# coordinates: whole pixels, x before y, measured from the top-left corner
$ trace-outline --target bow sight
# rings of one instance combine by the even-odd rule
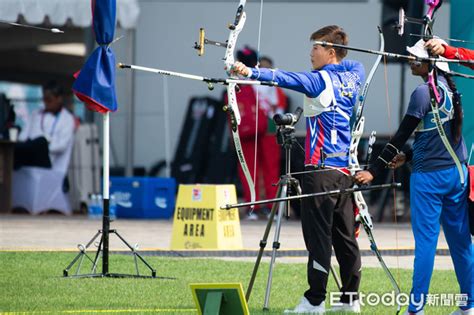
[[[214,41],[209,39],[205,38],[205,32],[204,28],[200,28],[199,35],[199,43],[195,41],[194,48],[194,49],[198,50],[198,55],[203,57],[204,53],[204,49],[206,44],[220,47],[227,48],[227,40],[226,43]]]

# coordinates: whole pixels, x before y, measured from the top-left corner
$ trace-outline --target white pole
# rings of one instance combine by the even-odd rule
[[[171,177],[170,160],[170,148],[169,125],[169,103],[168,84],[167,77],[163,77],[163,87],[164,109],[164,121],[165,149],[165,159],[166,165],[165,169],[166,173],[166,177]]]
[[[110,133],[110,122],[109,111],[103,115],[103,199],[109,199],[109,155]]]
[[[102,261],[102,274],[106,276],[109,272],[109,234],[110,224],[109,191],[109,156],[110,134],[110,122],[109,111],[103,115],[103,211],[102,234],[102,244],[103,248]]]

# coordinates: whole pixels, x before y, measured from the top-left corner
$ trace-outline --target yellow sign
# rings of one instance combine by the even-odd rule
[[[220,207],[226,204],[236,203],[236,193],[234,185],[180,185],[174,215],[171,249],[175,250],[180,249],[242,249],[242,241],[238,209],[225,210],[221,210]]]

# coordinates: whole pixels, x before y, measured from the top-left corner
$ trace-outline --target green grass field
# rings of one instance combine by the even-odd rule
[[[116,278],[63,278],[61,273],[77,253],[39,252],[0,252],[0,313],[7,314],[19,313],[30,314],[62,313],[75,314],[110,314],[197,314],[189,283],[241,282],[246,289],[254,263],[211,259],[145,257],[147,261],[157,270],[157,276],[175,277],[176,280]],[[268,268],[267,260],[261,267],[251,296],[249,308],[251,314],[281,314],[285,309],[294,307],[299,301],[306,287],[305,264],[297,264],[281,263],[277,262],[274,273],[269,312],[262,312]],[[365,268],[363,272],[361,291],[367,293],[373,292],[382,294],[393,290],[381,268]],[[458,286],[453,271],[434,271],[431,288],[431,293],[458,293]],[[111,255],[110,260],[110,272],[125,273],[134,273],[133,257],[126,255]],[[392,270],[403,291],[409,292],[411,280],[411,270]],[[362,314],[394,314],[397,307],[373,306],[363,306]],[[456,307],[431,307],[426,308],[428,314],[449,314]],[[329,290],[335,291],[334,281],[329,279]],[[144,275],[146,268],[140,268]]]

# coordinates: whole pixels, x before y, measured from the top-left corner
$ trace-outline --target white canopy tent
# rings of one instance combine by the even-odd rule
[[[45,27],[54,27],[63,30],[64,34],[58,34],[27,28],[11,26],[5,23],[0,23],[0,37],[2,41],[0,48],[0,81],[5,81],[32,84],[42,84],[51,78],[60,82],[66,87],[71,87],[74,80],[72,74],[81,69],[87,57],[96,45],[91,27],[92,23],[91,0],[0,0],[0,21],[9,22],[16,22],[24,24]],[[124,74],[117,72],[117,83],[120,87],[117,92],[120,105],[120,112],[113,116],[118,118],[116,123],[125,124],[126,128],[121,127],[121,134],[114,136],[117,140],[126,142],[125,150],[112,155],[117,164],[126,165],[127,174],[131,175],[133,164],[134,113],[133,104],[133,77],[131,73]],[[116,13],[118,30],[115,36],[126,35],[123,39],[117,42],[113,46],[119,60],[134,60],[134,42],[135,30],[140,10],[138,0],[116,0]]]
[[[38,84],[49,78],[53,77],[62,82],[67,86],[72,84],[73,79],[71,74],[80,69],[88,52],[92,51],[94,43],[93,35],[90,28],[92,23],[91,0],[1,0],[0,5],[0,21],[9,22],[17,22],[29,25],[61,28],[65,34],[55,34],[48,32],[19,27],[14,27],[4,23],[0,23],[0,38],[2,38],[2,45],[0,45],[0,80],[17,82]],[[136,25],[139,13],[138,0],[117,0],[117,22],[119,27],[126,32],[133,29]],[[44,46],[63,45],[62,49],[44,49]]]
[[[91,26],[92,21],[91,8],[91,0],[2,0],[0,6],[0,19],[4,21],[15,22],[19,19],[23,19],[28,24],[36,25],[45,23],[58,26],[69,25],[77,27],[84,28]],[[139,13],[139,8],[137,0],[117,0],[117,21],[122,29],[130,29],[135,27]]]

